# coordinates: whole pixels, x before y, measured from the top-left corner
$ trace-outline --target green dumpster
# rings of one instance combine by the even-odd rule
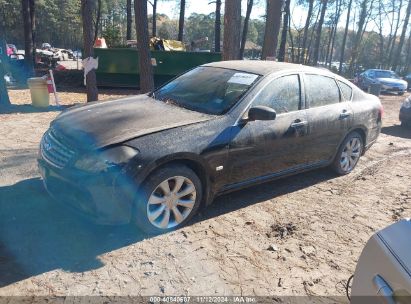
[[[95,56],[99,58],[99,65],[96,71],[98,86],[119,87],[139,87],[139,81],[138,50],[131,48],[96,49],[94,50]],[[221,53],[201,52],[164,51],[163,51],[151,51],[155,85],[158,86],[164,83],[178,75],[199,65],[216,61],[221,61]]]

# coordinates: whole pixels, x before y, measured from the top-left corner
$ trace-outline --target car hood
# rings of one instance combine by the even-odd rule
[[[378,81],[383,83],[392,84],[400,84],[405,85],[407,84],[404,80],[392,78],[377,78]]]
[[[215,116],[200,113],[192,111],[158,101],[146,95],[140,95],[117,100],[102,102],[95,102],[80,106],[75,107],[63,112],[52,122],[51,127],[66,140],[72,145],[80,149],[94,149],[126,141],[141,136],[168,129],[213,119]]]

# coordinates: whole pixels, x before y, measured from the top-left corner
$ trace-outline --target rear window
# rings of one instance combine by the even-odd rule
[[[344,99],[348,101],[351,100],[352,94],[352,88],[348,85],[343,82],[339,81],[337,81],[342,92]]]
[[[309,104],[311,108],[323,106],[331,104],[339,103],[340,99],[340,92],[338,87],[334,79],[330,77],[319,75],[311,74],[307,74],[305,78],[307,94]]]

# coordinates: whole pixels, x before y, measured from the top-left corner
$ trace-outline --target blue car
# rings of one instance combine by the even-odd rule
[[[373,69],[369,69],[359,75],[358,84],[360,88],[367,91],[372,84],[381,84],[381,92],[386,93],[397,93],[402,96],[406,92],[408,84],[407,81],[403,80],[394,72],[389,70]]]

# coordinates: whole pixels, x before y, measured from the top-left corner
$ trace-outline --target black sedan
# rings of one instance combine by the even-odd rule
[[[207,64],[198,67],[180,76],[151,93],[112,101],[92,103],[65,111],[53,121],[41,141],[38,163],[47,190],[54,197],[89,214],[101,223],[124,223],[134,219],[140,228],[151,233],[159,233],[178,228],[187,223],[201,205],[207,205],[217,195],[259,183],[317,168],[330,166],[339,174],[347,174],[353,170],[362,154],[377,140],[381,126],[382,107],[378,98],[365,93],[346,80],[327,71],[300,65],[262,61],[230,61]]]

